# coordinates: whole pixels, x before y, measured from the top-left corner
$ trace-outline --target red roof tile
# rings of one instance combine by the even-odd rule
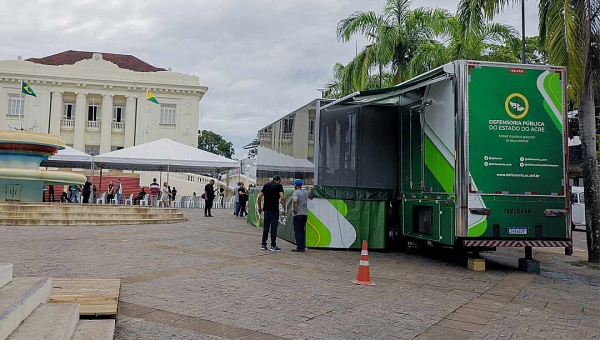
[[[30,58],[25,60],[32,62],[47,65],[52,65],[56,66],[63,65],[72,65],[77,62],[82,60],[91,59],[95,52],[69,50],[60,53],[41,58]],[[167,71],[164,69],[155,67],[131,55],[116,54],[108,53],[102,53],[102,59],[112,62],[121,68],[139,72],[146,72]]]

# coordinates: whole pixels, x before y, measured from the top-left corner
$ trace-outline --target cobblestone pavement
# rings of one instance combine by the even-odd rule
[[[172,225],[61,227],[3,227],[0,242],[0,262],[13,262],[16,276],[121,278],[123,284],[115,339],[241,339],[245,340],[314,339],[594,339],[600,338],[600,271],[570,264],[578,259],[556,253],[534,251],[534,257],[541,260],[542,273],[537,276],[516,271],[517,259],[523,254],[510,248],[482,255],[488,260],[486,272],[469,272],[460,257],[449,251],[437,249],[435,254],[370,252],[371,275],[376,287],[355,286],[349,281],[355,278],[360,253],[355,251],[327,250],[310,250],[300,254],[289,252],[294,247],[283,240],[278,243],[285,250],[279,253],[259,251],[261,231],[231,217],[229,211],[215,210],[215,218],[203,218],[200,211],[182,209],[189,221]]]

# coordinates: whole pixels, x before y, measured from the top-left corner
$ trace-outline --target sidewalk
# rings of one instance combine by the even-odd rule
[[[600,337],[600,271],[571,265],[577,258],[534,250],[534,256],[541,261],[542,272],[539,276],[516,271],[517,260],[523,253],[510,248],[482,255],[488,260],[486,272],[474,272],[459,264],[451,252],[443,250],[431,257],[417,254],[369,252],[373,287],[356,286],[350,282],[356,275],[360,252],[332,250],[309,250],[305,253],[291,253],[293,245],[281,240],[277,244],[285,250],[279,253],[259,251],[261,231],[233,218],[230,211],[214,210],[215,218],[203,218],[200,209],[182,209],[189,221],[180,224],[102,227],[4,227],[0,244],[0,262],[14,262],[15,276],[122,278],[123,282],[116,339],[267,339],[523,339],[594,339]]]

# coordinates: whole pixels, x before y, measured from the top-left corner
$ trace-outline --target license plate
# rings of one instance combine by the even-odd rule
[[[516,227],[514,228],[510,228],[508,229],[508,233],[512,235],[522,235],[527,234],[527,228],[523,227]]]

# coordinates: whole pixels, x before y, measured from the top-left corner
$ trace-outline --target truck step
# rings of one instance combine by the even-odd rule
[[[0,289],[0,340],[5,340],[19,325],[39,305],[49,301],[51,290],[51,280],[48,278],[14,278],[12,281]]]
[[[40,305],[30,316],[26,318],[24,322],[9,336],[8,340],[69,340],[72,336],[79,320],[79,304],[55,304],[49,303]]]

